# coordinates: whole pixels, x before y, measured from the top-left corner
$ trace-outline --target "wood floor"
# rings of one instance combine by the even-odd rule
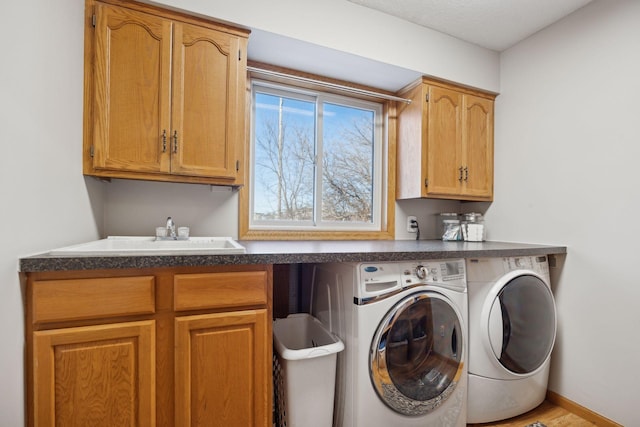
[[[522,415],[499,422],[479,424],[468,424],[467,427],[524,427],[529,425],[538,421],[549,427],[591,427],[597,424],[595,424],[545,400],[541,405],[533,410]]]

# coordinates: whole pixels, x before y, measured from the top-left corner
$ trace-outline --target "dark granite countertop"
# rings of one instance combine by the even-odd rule
[[[21,258],[19,264],[20,272],[36,272],[78,270],[172,267],[242,264],[290,264],[303,263],[391,261],[514,256],[563,254],[567,252],[565,246],[495,242],[456,242],[436,240],[401,240],[379,241],[239,241],[246,249],[247,254],[225,255],[160,255],[66,256],[43,254]]]

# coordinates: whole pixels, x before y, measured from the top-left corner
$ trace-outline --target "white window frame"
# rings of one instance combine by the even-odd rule
[[[387,123],[384,113],[385,109],[383,103],[366,100],[351,96],[338,95],[333,93],[299,88],[294,86],[274,83],[257,79],[251,79],[251,101],[250,161],[249,224],[249,231],[300,231],[311,232],[316,231],[335,232],[352,231],[376,232],[385,230],[387,217],[388,178],[387,174],[388,150],[388,143],[385,130]],[[316,146],[314,198],[314,213],[312,221],[258,220],[253,219],[254,208],[255,170],[255,128],[256,90],[262,93],[308,100],[315,98],[316,108],[316,124],[315,128]],[[375,113],[374,130],[373,173],[373,189],[372,222],[353,222],[325,221],[321,220],[322,184],[322,169],[316,165],[322,165],[322,112],[322,105],[327,103],[372,111]]]

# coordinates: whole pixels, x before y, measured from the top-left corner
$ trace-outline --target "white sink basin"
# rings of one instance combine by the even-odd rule
[[[219,255],[228,254],[246,254],[245,248],[229,237],[191,237],[186,240],[158,240],[154,237],[122,236],[110,236],[105,239],[90,242],[61,248],[50,251],[50,255],[174,255],[207,254]]]

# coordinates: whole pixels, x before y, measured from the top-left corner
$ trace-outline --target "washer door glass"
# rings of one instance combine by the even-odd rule
[[[464,343],[460,316],[448,300],[439,294],[426,292],[411,295],[402,300],[389,311],[379,326],[372,343],[370,362],[371,380],[378,395],[387,406],[399,413],[412,416],[423,415],[433,410],[446,400],[454,390],[463,373],[463,349]]]
[[[502,288],[493,302],[489,317],[489,339],[491,347],[495,356],[505,368],[514,373],[521,374],[529,374],[535,371],[543,364],[550,354],[554,344],[556,328],[556,318],[555,305],[550,289],[539,277],[531,275],[520,275],[510,281]]]

